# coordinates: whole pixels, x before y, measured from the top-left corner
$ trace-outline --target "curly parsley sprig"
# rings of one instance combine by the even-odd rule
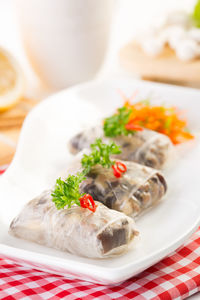
[[[134,135],[136,131],[142,131],[143,129],[142,127],[133,123],[130,119],[132,113],[132,109],[125,106],[121,107],[123,108],[119,108],[117,113],[112,116],[105,119],[104,121],[104,125],[103,127],[105,136],[110,137],[114,137],[124,135],[126,136],[130,134]]]
[[[95,142],[90,146],[92,151],[89,155],[84,154],[82,159],[81,161],[83,169],[83,174],[88,174],[93,166],[97,165],[97,164],[101,165],[105,168],[109,168],[116,162],[112,160],[111,160],[110,156],[114,154],[120,154],[121,152],[119,145],[118,147],[113,141],[109,144],[104,144],[100,138],[97,138]]]
[[[66,207],[69,208],[73,205],[75,204],[79,206],[80,206],[80,202],[79,199],[85,194],[80,194],[79,187],[80,183],[85,179],[85,175],[82,173],[78,173],[75,175],[69,175],[66,180],[62,180],[61,178],[57,178],[55,188],[51,195],[52,196],[52,200],[57,208],[57,209],[61,209]]]
[[[92,196],[84,194],[81,194],[79,188],[81,182],[87,178],[85,177],[90,171],[92,167],[98,164],[103,166],[105,168],[109,168],[115,164],[115,161],[111,161],[110,155],[115,154],[120,154],[121,152],[118,146],[113,142],[109,144],[104,144],[101,139],[96,139],[95,143],[91,144],[91,152],[88,156],[85,153],[81,161],[83,169],[83,171],[79,172],[75,175],[69,175],[64,181],[60,178],[56,179],[56,184],[54,190],[51,195],[57,209],[68,208],[75,204],[76,205],[95,211],[95,205],[94,200],[91,200]],[[91,209],[90,203],[93,207]]]
[[[126,137],[129,133],[134,134],[134,131],[128,130],[126,128],[126,124],[128,123],[132,110],[126,107],[123,107],[118,109],[117,114],[115,114],[112,116],[105,119],[103,127],[105,136],[110,137],[114,137],[122,135],[126,135]]]

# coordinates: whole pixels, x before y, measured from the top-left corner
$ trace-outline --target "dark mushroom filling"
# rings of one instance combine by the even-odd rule
[[[97,238],[101,241],[103,249],[104,254],[105,254],[113,249],[117,248],[123,245],[126,245],[129,239],[128,234],[128,224],[127,220],[123,220],[125,221],[120,222],[120,225],[113,227],[112,226],[107,228],[100,233]]]
[[[153,205],[162,198],[166,192],[167,188],[166,182],[163,176],[159,173],[154,174],[147,180],[142,184],[139,187],[135,192],[131,192],[135,189],[134,183],[130,181],[126,180],[125,181],[121,180],[122,181],[117,180],[112,177],[108,180],[108,174],[97,174],[94,171],[89,174],[87,178],[81,186],[81,192],[91,194],[94,199],[101,202],[109,208],[124,212],[128,215],[137,215],[149,207]],[[96,174],[94,177],[94,172]]]

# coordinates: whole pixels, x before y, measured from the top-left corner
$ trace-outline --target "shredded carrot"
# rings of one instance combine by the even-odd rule
[[[147,101],[143,101],[135,103],[136,104],[131,104],[129,100],[126,99],[124,106],[132,110],[129,121],[135,125],[141,126],[158,132],[167,135],[175,145],[192,139],[195,137],[190,133],[188,132],[187,127],[187,120],[181,116],[182,112],[175,107],[153,106]]]

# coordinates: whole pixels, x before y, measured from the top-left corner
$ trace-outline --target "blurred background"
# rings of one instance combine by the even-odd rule
[[[170,0],[166,1],[162,0],[139,0],[141,1],[133,0],[113,0],[111,32],[106,60],[104,62],[103,71],[100,76],[105,76],[111,73],[115,76],[120,70],[118,64],[118,53],[119,49],[136,35],[140,31],[147,28],[157,16],[176,9],[182,9],[191,10],[195,2],[194,0]],[[19,0],[0,0],[0,45],[6,48],[17,58],[22,67],[26,77],[28,86],[27,89],[27,94],[34,95],[42,94],[42,90],[37,77],[34,73],[28,61],[20,38],[19,25],[19,21],[17,17],[16,7],[18,11],[19,11],[23,1]],[[44,15],[44,23],[48,15]],[[58,0],[57,3],[61,0]]]
[[[128,76],[139,77],[138,73],[134,75],[122,68],[119,59],[119,52],[121,48],[132,40],[141,32],[147,29],[158,17],[171,11],[179,9],[188,11],[192,10],[196,1],[190,0],[139,0],[72,0],[0,0],[0,45],[10,53],[9,60],[13,56],[20,67],[20,74],[23,74],[24,88],[20,95],[20,100],[17,105],[12,105],[12,99],[7,97],[6,109],[0,112],[0,165],[9,163],[14,154],[22,122],[29,111],[42,99],[57,90],[70,87],[75,84],[96,78],[111,78]],[[3,79],[5,69],[0,67],[0,84]],[[0,106],[5,101],[5,97],[0,96]],[[8,105],[13,109],[7,109]]]

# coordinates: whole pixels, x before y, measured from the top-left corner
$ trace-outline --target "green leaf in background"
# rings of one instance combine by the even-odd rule
[[[194,23],[194,24],[196,27],[200,27],[200,0],[197,1],[192,14],[192,19]]]

